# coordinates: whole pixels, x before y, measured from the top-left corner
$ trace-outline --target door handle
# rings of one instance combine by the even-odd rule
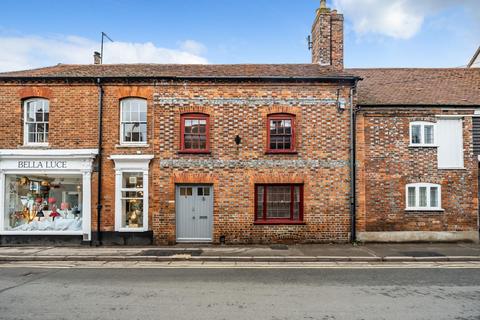
[[[201,216],[198,218],[203,219],[208,219],[208,216]]]
[[[196,219],[195,216],[192,216],[192,219]]]

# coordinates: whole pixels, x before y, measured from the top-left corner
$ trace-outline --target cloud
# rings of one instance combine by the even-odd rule
[[[99,50],[99,44],[93,40],[77,36],[42,37],[38,36],[0,36],[0,71],[8,71],[41,67],[59,63],[88,64],[93,62],[93,52]],[[202,44],[192,40],[187,40],[178,44],[179,48],[173,49],[157,47],[152,42],[142,43],[119,42],[105,43],[104,52],[104,63],[168,63],[191,64],[204,64],[209,62],[202,54],[207,50]]]
[[[464,0],[460,1],[442,0],[341,0],[333,0],[333,7],[337,8],[352,22],[354,31],[360,35],[364,35],[368,33],[374,33],[400,39],[410,39],[420,31],[426,17],[437,13],[441,10],[454,6],[463,7],[469,12],[475,15],[480,11],[480,1],[476,0]]]

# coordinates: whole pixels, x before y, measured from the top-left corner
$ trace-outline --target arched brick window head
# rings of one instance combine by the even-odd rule
[[[295,116],[290,114],[272,114],[268,116],[267,123],[267,153],[296,153],[295,142]]]
[[[187,153],[210,153],[210,125],[209,116],[205,114],[197,113],[190,113],[186,114],[181,114],[181,147],[180,152]]]

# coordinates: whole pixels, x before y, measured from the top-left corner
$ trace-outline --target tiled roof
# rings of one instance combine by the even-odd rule
[[[360,105],[466,105],[470,106],[475,105],[480,106],[480,69],[453,68],[447,69],[423,69],[419,68],[411,69],[395,69],[387,68],[385,69],[346,69],[345,71],[359,76],[364,79],[358,83],[358,101]]]
[[[208,65],[188,64],[190,65],[168,64],[119,64],[89,65],[78,65],[60,64],[55,66],[29,70],[0,73],[0,78],[11,77],[123,77],[216,77],[220,78],[227,77],[238,78],[245,77],[282,77],[286,78],[293,77],[337,77],[352,76],[344,72],[340,72],[333,70],[329,67],[321,66],[317,64],[252,64]]]
[[[408,68],[402,69],[389,68],[381,69],[347,69],[343,72],[339,72],[327,67],[316,64],[250,64],[208,65],[142,64],[78,65],[60,64],[55,66],[29,70],[0,73],[0,78],[28,78],[57,77],[61,78],[92,77],[167,77],[248,78],[278,77],[283,78],[326,78],[349,77],[358,76],[364,79],[359,82],[358,94],[359,104],[364,105],[480,105],[480,69],[455,68],[439,69]]]

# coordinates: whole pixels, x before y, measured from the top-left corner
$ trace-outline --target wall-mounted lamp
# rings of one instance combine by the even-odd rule
[[[237,146],[240,145],[241,141],[241,137],[238,135],[236,135],[235,140],[235,142]]]

